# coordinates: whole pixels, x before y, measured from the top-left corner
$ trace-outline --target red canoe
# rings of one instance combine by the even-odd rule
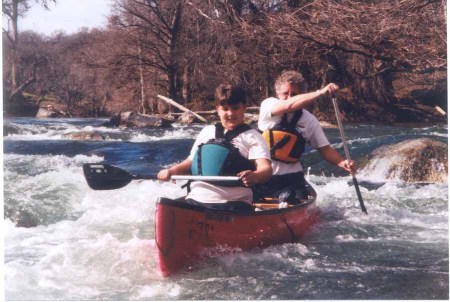
[[[157,203],[155,217],[155,237],[159,266],[163,276],[169,276],[184,269],[198,261],[203,257],[209,257],[220,254],[219,250],[247,250],[257,247],[263,247],[271,245],[297,241],[302,238],[311,225],[317,221],[318,215],[315,201],[316,197],[315,191],[309,186],[310,195],[308,200],[304,200],[301,204],[280,209],[275,204],[257,204],[259,210],[243,213],[210,209],[165,198],[160,198]]]

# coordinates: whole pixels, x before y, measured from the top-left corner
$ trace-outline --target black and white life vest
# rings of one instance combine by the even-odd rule
[[[306,142],[302,135],[296,129],[297,122],[302,117],[302,110],[297,110],[294,114],[290,122],[287,121],[287,113],[283,114],[282,118],[280,123],[270,129],[266,129],[262,134],[269,148],[271,156],[271,159],[288,163],[294,163],[300,161],[300,158],[305,149]]]
[[[211,139],[207,142],[199,145],[191,164],[191,171],[192,175],[214,176],[235,176],[240,172],[246,170],[255,170],[255,166],[254,162],[246,158],[240,154],[239,149],[232,144],[231,141],[240,134],[251,129],[251,127],[246,124],[240,125],[234,129],[224,133],[224,127],[220,124],[215,124],[215,138]],[[209,183],[222,186],[243,186],[242,182],[218,181],[210,181]]]

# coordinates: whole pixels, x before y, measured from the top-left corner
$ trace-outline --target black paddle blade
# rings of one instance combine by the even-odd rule
[[[358,182],[355,176],[353,175],[352,174],[353,181],[357,194],[358,199],[360,204],[360,206],[362,210],[365,214],[368,214],[367,210],[364,204],[360,190]]]
[[[111,190],[120,188],[125,186],[133,180],[133,176],[127,172],[119,168],[105,164],[87,163],[83,165],[83,171],[87,182],[90,188],[97,190]]]

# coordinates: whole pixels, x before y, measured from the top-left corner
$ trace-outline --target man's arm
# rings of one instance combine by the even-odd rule
[[[329,145],[325,146],[317,149],[318,151],[324,159],[331,163],[343,169],[352,174],[356,173],[357,168],[356,164],[353,160],[349,161],[343,158],[334,148]]]
[[[238,174],[244,184],[248,187],[252,186],[256,184],[260,184],[269,181],[272,175],[272,169],[270,160],[266,159],[255,159],[256,170],[254,171],[246,170],[239,173]]]
[[[272,108],[271,112],[272,116],[275,116],[296,111],[306,107],[308,105],[321,96],[327,93],[331,93],[335,91],[339,88],[336,84],[330,83],[323,88],[313,92],[302,94],[297,95],[283,101],[278,101]]]
[[[185,160],[167,169],[164,169],[159,172],[157,176],[159,180],[168,181],[169,181],[171,176],[174,175],[189,175],[191,174],[191,170],[190,170],[192,162],[193,161],[189,159],[185,159]]]

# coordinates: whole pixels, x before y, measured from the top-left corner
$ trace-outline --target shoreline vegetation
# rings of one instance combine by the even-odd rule
[[[447,114],[441,107],[437,105],[433,107],[415,102],[394,104],[387,108],[383,108],[369,104],[365,110],[366,114],[357,118],[354,117],[355,114],[351,108],[346,111],[341,110],[341,115],[345,123],[386,123],[394,125],[409,124],[443,123],[447,123]],[[175,106],[169,106],[167,112],[157,113],[141,114],[135,111],[126,111],[97,116],[97,117],[110,118],[109,126],[119,126],[120,124],[117,118],[125,115],[128,120],[131,113],[135,117],[139,116],[143,119],[149,119],[148,127],[164,127],[169,123],[178,122],[182,124],[218,122],[218,118],[215,110],[209,110],[193,111],[170,100]],[[34,101],[29,101],[29,108],[35,106],[31,112],[37,112],[33,115],[21,115],[40,118],[74,118],[91,117],[89,116],[69,116],[64,103],[45,99],[39,105],[39,109]],[[335,112],[329,110],[325,113],[318,114],[321,125],[325,128],[337,128]],[[259,106],[248,106],[246,113],[246,122],[250,124],[257,122],[259,111]],[[155,121],[155,119],[161,119],[167,121],[162,125]],[[314,112],[314,106],[310,106],[305,108]],[[372,114],[375,118],[363,118]],[[28,95],[29,100],[37,97]],[[128,123],[128,127],[133,127],[133,123]],[[5,117],[14,117],[14,116],[6,114]],[[329,100],[331,107],[331,100],[327,97],[323,97]],[[178,106],[182,107],[185,110],[180,110]],[[160,98],[168,99],[161,96]],[[125,125],[124,121],[121,125]]]
[[[337,96],[344,123],[408,123],[447,122],[447,85],[446,2],[434,0],[382,0],[374,2],[352,0],[334,1],[318,1],[280,0],[267,2],[258,0],[168,1],[157,0],[153,1],[117,0],[111,9],[105,29],[84,29],[69,35],[58,31],[48,37],[32,31],[19,31],[22,14],[30,8],[32,0],[5,0],[2,9],[8,25],[3,32],[3,116],[86,117],[112,117],[125,112],[162,117],[183,112],[179,109],[163,100],[157,95],[166,97],[195,113],[214,110],[213,93],[214,87],[225,82],[242,86],[248,93],[249,107],[257,107],[266,98],[274,95],[274,81],[283,70],[297,70],[303,74],[306,82],[303,91],[314,91],[332,81],[342,88]],[[324,96],[307,107],[322,123],[335,124],[335,114],[329,96]],[[44,8],[56,0],[37,0]]]

